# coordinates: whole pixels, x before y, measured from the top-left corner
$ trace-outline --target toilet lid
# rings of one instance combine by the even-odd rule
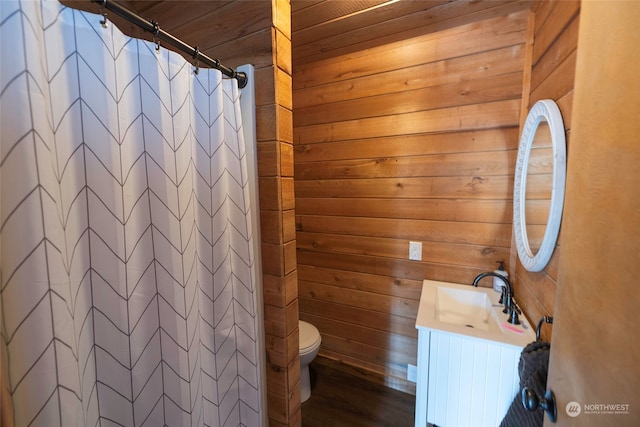
[[[302,321],[299,321],[299,349],[302,350],[312,347],[317,344],[320,339],[320,335],[318,329],[310,323]]]

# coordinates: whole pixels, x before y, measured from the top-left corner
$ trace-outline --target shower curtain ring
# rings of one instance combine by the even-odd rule
[[[153,41],[156,45],[155,49],[157,54],[158,52],[159,54],[161,48],[159,39],[157,38],[159,31],[159,25],[157,21],[151,21],[152,24],[154,28],[152,39]]]
[[[199,50],[197,46],[194,49],[193,60],[194,58],[194,70],[193,70],[195,75],[198,75],[199,71],[199,60],[198,58],[199,54]]]
[[[103,7],[106,7],[107,0],[103,0],[102,3],[102,4],[99,9],[99,14],[104,18],[99,21],[101,25],[103,28],[107,28],[108,26],[107,13],[105,12],[103,12]]]

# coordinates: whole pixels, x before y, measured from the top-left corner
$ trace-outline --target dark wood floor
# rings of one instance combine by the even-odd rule
[[[310,367],[310,373],[312,388],[311,398],[302,404],[302,427],[409,427],[414,426],[415,396],[395,390],[324,364],[313,362]]]

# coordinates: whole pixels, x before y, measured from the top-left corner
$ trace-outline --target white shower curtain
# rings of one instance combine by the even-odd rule
[[[112,25],[102,29],[99,16],[65,8],[55,1],[4,1],[0,1],[1,58],[0,83],[1,150],[0,161],[0,297],[2,386],[11,403],[4,413],[12,412],[16,426],[257,426],[261,424],[260,371],[251,225],[247,168],[237,81],[222,79],[219,71],[202,69],[195,76],[191,65],[179,55],[124,35]]]

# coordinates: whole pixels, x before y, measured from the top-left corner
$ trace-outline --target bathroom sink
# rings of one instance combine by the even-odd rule
[[[446,286],[436,286],[435,316],[439,321],[472,328],[479,328],[485,330],[489,330],[489,318],[491,315],[491,302],[486,293],[475,290],[460,289]]]
[[[507,344],[523,347],[530,342],[535,340],[535,335],[528,320],[522,313],[519,317],[522,324],[514,325],[507,322],[508,316],[502,312],[503,306],[498,303],[501,294],[491,288],[475,287],[468,285],[429,280],[424,280],[416,324],[416,328],[424,328]]]
[[[507,322],[508,316],[502,312],[504,306],[498,303],[501,294],[489,288],[430,280],[424,280],[416,323],[418,339],[416,402],[415,425],[422,427],[426,425],[485,426],[499,425],[519,389],[518,365],[522,349],[528,344],[535,340],[535,334],[525,314],[520,315],[521,324],[514,325]]]

